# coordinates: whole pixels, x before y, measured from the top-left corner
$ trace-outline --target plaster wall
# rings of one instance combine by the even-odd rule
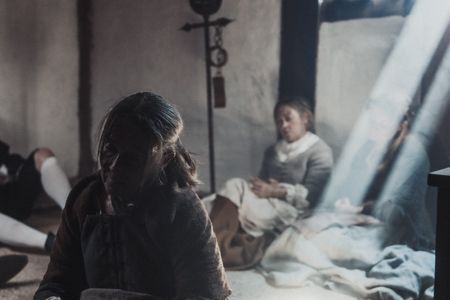
[[[399,34],[405,19],[401,17],[388,17],[384,18],[351,20],[332,23],[321,23],[319,37],[316,97],[316,126],[317,132],[332,147],[335,158],[339,157],[342,149],[360,112],[367,101],[372,88]]]
[[[332,147],[336,162],[339,157],[343,147],[361,110],[367,102],[372,88],[389,54],[392,49],[404,23],[404,17],[387,17],[375,19],[363,19],[321,24],[319,38],[316,95],[316,125],[317,133]],[[438,127],[435,138],[428,154],[430,161],[430,172],[450,166],[450,105],[449,105],[441,123]],[[436,188],[428,188],[426,205],[432,225],[436,223]],[[420,37],[417,38],[418,46],[420,46]]]
[[[72,176],[77,173],[78,153],[78,125],[76,110],[77,105],[78,69],[78,53],[76,37],[76,7],[74,1],[63,0],[30,1],[22,0],[16,1],[0,0],[0,138],[9,143],[13,152],[25,155],[38,146],[51,147],[59,158],[63,168]]]
[[[319,38],[316,95],[316,124],[317,132],[332,147],[335,158],[339,158],[342,149],[363,106],[367,103],[371,90],[401,31],[405,19],[399,16],[371,19],[361,19],[321,24]],[[448,167],[450,160],[450,141],[448,137],[450,125],[450,105],[436,133],[436,137],[429,154],[432,170]],[[421,38],[419,36],[417,40],[419,47]]]
[[[93,124],[98,124],[106,109],[119,99],[137,91],[153,91],[165,97],[177,106],[185,120],[185,131],[181,140],[189,150],[195,153],[200,163],[199,170],[200,178],[204,183],[201,190],[209,190],[209,173],[207,132],[206,89],[203,30],[194,30],[188,33],[177,30],[187,22],[202,22],[202,18],[191,10],[188,1],[181,0],[171,1],[147,0],[124,1],[120,0],[93,0],[93,26],[94,46],[92,54],[92,76]],[[216,176],[217,188],[227,179],[233,176],[247,177],[258,173],[264,149],[276,138],[272,116],[272,110],[275,103],[278,84],[280,16],[280,2],[268,0],[224,1],[221,10],[211,18],[226,17],[236,20],[223,30],[223,43],[229,55],[229,62],[222,70],[226,83],[227,107],[214,111],[215,133]],[[91,134],[96,141],[96,127]]]
[[[200,164],[200,177],[205,183],[202,189],[209,190],[205,76],[203,36],[201,29],[186,33],[177,29],[187,22],[201,22],[201,17],[195,14],[185,0],[167,1],[150,0],[120,1],[93,0],[93,60],[92,73],[93,124],[97,124],[107,108],[120,98],[136,91],[152,90],[166,97],[179,108],[185,120],[185,132],[182,139],[187,148],[196,154]],[[48,146],[56,152],[65,170],[73,177],[77,172],[78,150],[77,89],[78,85],[78,57],[75,2],[67,0],[25,1],[0,0],[0,83],[0,138],[10,143],[13,151],[25,155],[37,146]],[[225,16],[236,20],[224,29],[224,45],[229,54],[229,63],[223,68],[228,102],[225,109],[215,109],[216,177],[218,187],[228,178],[235,176],[247,177],[257,173],[264,149],[276,138],[271,114],[277,94],[280,21],[280,2],[267,0],[224,1],[223,7],[213,18]],[[366,19],[322,24],[320,31],[317,83],[317,131],[332,147],[337,157],[402,27],[404,19],[398,16],[378,19]],[[439,162],[450,160],[450,147],[448,139],[450,108],[438,137],[439,147],[433,157],[439,156]],[[92,138],[96,140],[96,128],[92,129]],[[435,164],[436,168],[446,166]]]

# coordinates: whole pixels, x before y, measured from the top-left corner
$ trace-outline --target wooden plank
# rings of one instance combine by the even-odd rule
[[[428,185],[435,187],[442,188],[450,188],[450,167],[448,168],[442,169],[437,171],[431,172],[428,177]]]

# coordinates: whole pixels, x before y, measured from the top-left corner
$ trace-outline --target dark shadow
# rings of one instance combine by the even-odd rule
[[[25,254],[31,254],[44,256],[48,256],[49,254],[43,250],[39,249],[35,249],[24,247],[15,247],[7,245],[0,243],[0,248],[6,248],[18,253]]]
[[[318,1],[314,0],[306,0],[302,1],[294,0],[283,0],[282,5],[281,34],[280,65],[279,78],[279,98],[293,96],[301,96],[308,99],[313,110],[315,106],[315,81],[318,35]]]
[[[321,22],[331,22],[354,19],[365,18],[376,18],[397,15],[405,16],[409,14],[415,1],[413,0],[402,0],[398,1],[384,0],[379,1],[369,0],[336,0],[332,1],[324,1],[320,8],[321,14]]]
[[[0,289],[1,289],[20,288],[26,286],[38,284],[40,283],[40,280],[36,279],[34,280],[29,280],[17,282],[9,282],[2,284],[0,284]]]

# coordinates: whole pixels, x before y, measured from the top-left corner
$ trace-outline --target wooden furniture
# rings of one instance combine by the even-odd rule
[[[436,241],[436,251],[435,274],[435,290],[434,299],[443,300],[450,299],[450,168],[446,168],[429,174],[428,179],[428,185],[438,188],[437,210]]]

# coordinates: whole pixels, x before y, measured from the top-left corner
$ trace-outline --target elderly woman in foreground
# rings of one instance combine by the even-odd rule
[[[211,223],[203,206],[193,190],[196,183],[196,167],[188,152],[183,147],[179,139],[183,124],[178,111],[160,96],[148,92],[134,94],[117,103],[107,114],[103,121],[98,149],[99,171],[83,180],[72,190],[65,208],[47,271],[34,299],[77,299],[81,298],[93,299],[226,299],[230,294],[215,237],[211,227]]]

